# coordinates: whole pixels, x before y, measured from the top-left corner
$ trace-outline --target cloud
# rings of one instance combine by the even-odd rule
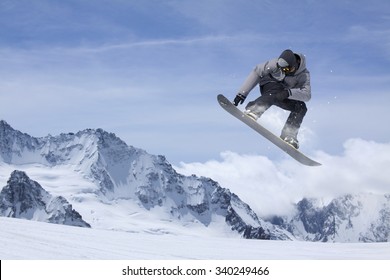
[[[292,210],[293,203],[297,202],[304,197],[310,197],[321,198],[325,204],[331,199],[344,194],[372,193],[381,194],[390,193],[390,175],[387,171],[390,164],[390,143],[379,143],[356,138],[347,140],[344,144],[344,153],[339,156],[330,155],[319,151],[315,153],[314,158],[323,164],[321,167],[309,167],[303,166],[290,159],[272,161],[266,157],[259,155],[242,155],[229,151],[221,153],[221,159],[204,162],[186,163],[182,162],[174,168],[180,173],[187,175],[195,174],[199,176],[209,177],[219,182],[222,187],[228,188],[239,196],[246,202],[261,216],[277,214],[281,215],[287,214]]]

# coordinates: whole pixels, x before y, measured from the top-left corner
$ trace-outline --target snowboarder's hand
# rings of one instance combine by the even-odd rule
[[[240,93],[238,94],[237,94],[234,100],[234,102],[233,102],[235,106],[238,106],[239,104],[243,104],[244,101],[246,97]]]

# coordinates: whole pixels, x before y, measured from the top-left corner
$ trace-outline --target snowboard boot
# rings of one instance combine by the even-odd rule
[[[259,98],[255,100],[255,101],[249,102],[245,109],[244,114],[255,121],[257,121],[262,115],[270,106],[267,106],[262,104],[260,105],[255,102],[259,99]]]
[[[292,146],[296,149],[300,148],[299,147],[299,143],[298,141],[295,137],[289,136],[284,136],[286,137],[281,137],[285,142]]]

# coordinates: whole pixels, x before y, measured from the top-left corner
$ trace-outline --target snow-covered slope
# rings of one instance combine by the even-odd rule
[[[262,220],[237,196],[210,179],[193,176],[184,176],[177,173],[163,156],[150,155],[143,150],[129,146],[113,134],[100,129],[94,130],[88,129],[75,133],[64,134],[54,137],[35,138],[15,130],[4,121],[0,121],[0,143],[1,171],[0,184],[5,181],[5,174],[9,174],[15,169],[25,171],[29,177],[38,182],[52,195],[65,197],[92,227],[133,231],[133,229],[159,233],[172,231],[172,226],[167,227],[167,223],[174,224],[178,232],[192,231],[220,236],[233,236],[260,239],[291,239],[290,234]]]
[[[87,228],[74,227],[0,217],[0,240],[5,242],[0,242],[0,259],[4,260],[17,259],[42,259],[46,260],[61,259],[125,260],[258,260],[360,260],[390,260],[390,243],[329,243],[296,241],[292,242],[284,241],[235,239],[223,237],[166,234],[160,235]]]

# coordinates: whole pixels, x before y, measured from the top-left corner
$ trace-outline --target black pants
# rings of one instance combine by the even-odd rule
[[[286,94],[284,90],[284,86],[278,82],[270,82],[260,87],[261,96],[255,100],[247,104],[246,109],[251,111],[256,114],[260,117],[263,113],[273,105],[275,105],[285,110],[290,111],[290,114],[282,130],[281,138],[285,138],[286,136],[290,136],[296,138],[300,127],[307,110],[306,104],[304,102],[296,100],[286,98]]]

